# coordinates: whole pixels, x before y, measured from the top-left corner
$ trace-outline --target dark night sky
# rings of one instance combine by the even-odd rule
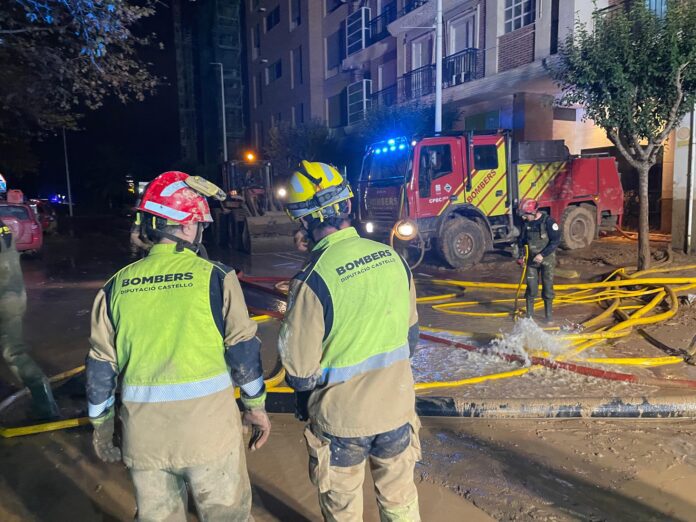
[[[109,99],[101,109],[88,112],[81,123],[81,131],[68,131],[67,136],[73,196],[78,205],[98,197],[101,192],[100,186],[121,182],[128,173],[138,180],[149,180],[173,166],[179,157],[179,142],[175,58],[171,11],[160,2],[157,14],[142,25],[142,32],[156,32],[165,49],[159,50],[156,45],[142,53],[143,60],[153,63],[154,73],[166,79],[155,95],[143,101],[125,105],[117,100]],[[27,194],[46,197],[55,192],[65,192],[65,174],[62,144],[62,137],[58,135],[37,145],[36,151],[41,161],[39,176],[27,176],[22,182],[22,187]]]

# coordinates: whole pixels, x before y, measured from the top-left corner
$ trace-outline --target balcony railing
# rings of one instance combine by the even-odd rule
[[[374,106],[387,106],[412,100],[435,93],[435,86],[436,68],[435,64],[429,64],[407,73],[400,77],[395,85],[371,94]],[[443,58],[443,88],[449,88],[484,77],[484,55],[479,49],[469,48]]]
[[[429,64],[408,72],[398,79],[397,83],[399,100],[411,100],[432,94],[435,89],[435,65]]]
[[[422,6],[430,0],[407,0],[404,5],[403,9],[398,13],[398,17],[401,17]]]
[[[379,91],[372,93],[372,102],[373,106],[380,106],[389,107],[396,104],[398,101],[398,94],[397,83],[390,86]]]
[[[483,55],[478,49],[470,48],[446,57],[443,62],[443,86],[447,88],[484,77],[484,60]]]
[[[381,14],[370,21],[370,38],[369,43],[371,44],[381,40],[389,36],[388,25],[397,18],[396,2],[392,2],[383,8],[383,10]]]

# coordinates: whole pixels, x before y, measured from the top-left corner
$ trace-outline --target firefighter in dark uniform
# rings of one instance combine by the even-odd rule
[[[522,230],[518,240],[519,255],[518,264],[522,265],[525,261],[524,257],[525,245],[529,249],[527,260],[526,283],[526,293],[525,291],[527,317],[532,318],[534,313],[534,302],[538,294],[539,274],[541,272],[542,290],[542,296],[544,304],[546,322],[552,321],[553,300],[554,296],[553,281],[556,258],[555,253],[560,243],[561,237],[560,228],[553,218],[538,210],[538,201],[531,199],[522,199],[519,204],[518,212],[523,222]]]
[[[31,392],[33,403],[33,415],[38,419],[50,420],[59,418],[60,412],[54,399],[49,381],[39,367],[28,354],[23,338],[22,326],[23,318],[26,308],[26,292],[19,257],[10,228],[0,221],[0,348],[3,358],[12,372]]]

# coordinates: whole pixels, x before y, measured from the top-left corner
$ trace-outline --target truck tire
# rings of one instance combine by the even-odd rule
[[[594,215],[589,209],[583,206],[571,206],[566,209],[562,216],[560,225],[561,231],[561,247],[570,250],[582,248],[589,246],[595,238],[596,232],[596,224]]]
[[[440,255],[445,262],[453,268],[462,268],[474,265],[480,261],[485,253],[486,247],[486,240],[481,226],[475,221],[461,217],[456,217],[448,221],[443,227],[441,235],[438,239],[438,250]]]

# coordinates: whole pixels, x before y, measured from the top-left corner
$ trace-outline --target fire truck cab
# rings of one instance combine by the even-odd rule
[[[358,204],[356,211],[357,225],[365,236],[393,243],[395,238],[407,242],[421,252],[434,248],[449,266],[459,268],[477,263],[493,245],[513,242],[519,233],[518,202],[524,198],[538,199],[540,208],[558,221],[562,231],[562,247],[569,249],[585,247],[596,238],[600,229],[610,229],[619,224],[623,209],[623,192],[614,158],[607,156],[571,156],[562,140],[513,143],[509,132],[499,131],[492,133],[445,133],[411,140],[395,138],[373,144],[367,149],[357,187]]]

